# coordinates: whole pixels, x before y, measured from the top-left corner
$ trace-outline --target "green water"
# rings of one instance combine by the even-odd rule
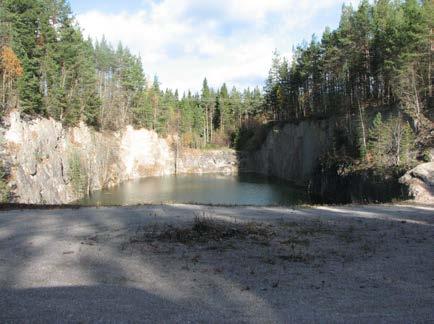
[[[280,180],[253,174],[227,175],[214,174],[204,175],[182,175],[144,178],[145,179],[127,181],[115,187],[94,192],[90,196],[80,200],[77,204],[86,205],[127,205],[168,202],[177,203],[219,204],[230,205],[289,205],[307,202],[307,195],[303,189]]]

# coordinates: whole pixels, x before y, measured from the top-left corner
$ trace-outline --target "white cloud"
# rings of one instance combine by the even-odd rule
[[[99,39],[104,35],[114,45],[120,41],[131,49],[133,53],[141,55],[144,68],[148,76],[158,74],[164,87],[177,88],[183,91],[188,89],[199,90],[205,75],[213,86],[217,86],[226,81],[229,85],[244,86],[263,85],[258,83],[258,78],[265,78],[271,61],[272,52],[276,48],[281,52],[288,55],[293,44],[301,40],[299,34],[304,30],[312,30],[318,32],[311,24],[324,12],[341,4],[342,0],[267,0],[229,0],[213,1],[191,0],[164,0],[157,2],[151,2],[147,11],[142,10],[134,13],[123,12],[115,14],[110,14],[99,11],[90,11],[79,15],[77,19],[85,34]],[[316,22],[315,26],[326,27]],[[359,0],[351,0],[355,4]]]

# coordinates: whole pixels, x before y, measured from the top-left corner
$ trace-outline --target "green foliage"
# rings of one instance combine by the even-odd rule
[[[3,23],[10,26],[12,35],[10,43],[22,63],[24,72],[18,83],[20,105],[22,113],[32,115],[50,116],[63,122],[67,125],[76,125],[81,118],[93,125],[97,124],[93,116],[100,102],[96,98],[96,86],[95,69],[92,44],[83,40],[81,32],[74,22],[70,8],[65,1],[61,0],[5,0],[2,4],[5,13]]]
[[[287,60],[275,53],[272,60],[269,75],[264,88],[265,112],[269,119],[278,120],[301,120],[307,118],[328,118],[334,115],[346,120],[346,125],[341,125],[348,137],[348,142],[344,151],[336,153],[354,158],[372,160],[380,164],[397,164],[406,163],[409,148],[413,146],[414,135],[412,129],[418,134],[429,133],[431,125],[428,117],[431,85],[432,55],[430,48],[430,34],[434,17],[434,2],[413,0],[403,1],[391,1],[385,0],[371,2],[363,0],[357,8],[343,5],[340,23],[337,29],[333,31],[327,28],[319,41],[313,36],[310,43],[304,43],[294,50],[292,63],[288,64]],[[369,132],[368,121],[363,119],[380,110],[387,110],[400,118],[388,120],[382,130],[381,117],[377,119]],[[409,120],[411,127],[402,120]]]
[[[69,166],[69,179],[73,187],[74,192],[81,197],[87,193],[88,177],[85,168],[84,169],[80,156],[80,154],[76,151],[70,153],[68,162]]]
[[[415,137],[413,131],[408,122],[403,121],[402,116],[390,117],[387,121],[383,122],[381,114],[379,112],[374,119],[371,127],[369,131],[368,145],[367,146],[373,163],[379,166],[396,165],[406,165],[409,161],[409,154],[414,145],[414,141]]]
[[[377,113],[373,121],[372,126],[369,130],[367,148],[371,155],[371,158],[377,163],[382,164],[384,159],[384,155],[386,154],[386,150],[385,146],[386,142],[385,136],[386,136],[381,113]]]
[[[431,154],[429,149],[425,149],[422,153],[421,158],[423,162],[432,162]]]
[[[7,184],[6,174],[3,166],[1,162],[0,164],[0,203],[6,203],[9,201],[10,197],[10,190]]]
[[[200,93],[179,95],[177,91],[161,89],[157,76],[149,86],[146,80],[140,57],[134,55],[120,43],[114,49],[104,37],[96,42],[85,40],[66,0],[2,0],[0,4],[0,46],[6,44],[12,48],[22,65],[23,73],[15,85],[22,114],[53,117],[68,126],[75,126],[81,121],[101,130],[119,130],[129,124],[154,130],[162,135],[179,134],[183,144],[190,147],[202,147],[227,144],[232,139],[236,147],[253,149],[264,139],[265,129],[262,125],[263,120],[295,120],[328,118],[332,116],[343,116],[346,122],[341,133],[346,141],[335,150],[335,154],[376,161],[382,164],[400,164],[406,161],[413,137],[410,126],[402,120],[408,120],[417,134],[429,125],[426,117],[430,79],[429,70],[431,66],[430,38],[434,9],[433,1],[361,1],[359,7],[343,6],[339,25],[336,30],[326,29],[320,39],[315,38],[295,48],[291,61],[274,53],[263,96],[258,88],[240,91],[225,84],[214,90],[205,78]],[[363,119],[370,113],[386,107],[401,117],[383,122],[381,116],[369,128],[369,121]]]
[[[358,143],[359,156],[361,160],[365,160],[367,155],[367,138],[365,121],[365,117],[360,112],[359,116],[357,119],[357,124],[356,139]]]
[[[261,124],[257,121],[251,121],[245,124],[241,127],[238,130],[233,136],[232,142],[234,147],[238,150],[243,151],[253,151],[258,150],[265,141],[269,133],[273,126],[269,124]]]
[[[396,126],[393,135],[395,139],[395,147],[396,165],[410,165],[411,160],[410,153],[414,148],[415,139],[416,137],[414,133],[412,128],[409,123],[404,121],[400,118],[397,118],[395,122],[399,126]]]
[[[427,72],[430,62],[430,31],[434,18],[432,1],[375,1],[372,5],[366,0],[361,2],[357,10],[344,5],[339,26],[334,32],[327,28],[319,42],[314,36],[309,45],[305,44],[297,47],[293,55],[294,59],[291,65],[275,52],[268,78],[265,85],[265,108],[272,118],[282,120],[303,118],[307,116],[325,116],[355,113],[361,103],[367,103],[363,107],[390,105],[401,103],[409,116],[416,120],[420,119],[419,114],[427,107],[422,107],[430,80]]]
[[[241,124],[253,115],[261,112],[262,97],[259,89],[247,89],[242,93],[234,88],[229,92],[225,84],[216,91],[210,87],[205,78],[201,94],[185,94],[180,97],[177,91],[160,89],[160,84],[156,75],[152,85],[147,85],[140,57],[133,55],[120,42],[115,49],[107,41],[105,37],[93,43],[89,40],[85,40],[73,17],[71,10],[66,0],[5,0],[0,2],[0,47],[5,43],[12,47],[23,67],[23,74],[16,83],[20,111],[24,114],[52,117],[67,126],[76,126],[80,121],[102,130],[119,130],[129,124],[154,130],[164,136],[177,133],[185,140],[186,145],[193,147],[203,147],[209,144],[227,143],[230,136]]]

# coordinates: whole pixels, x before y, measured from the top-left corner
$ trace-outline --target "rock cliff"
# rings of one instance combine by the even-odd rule
[[[186,149],[179,153],[176,166],[176,173],[196,173],[200,174],[205,173],[212,173],[216,172],[220,173],[233,174],[238,172],[238,160],[234,151],[229,149],[215,150],[198,150]]]
[[[434,162],[430,162],[421,164],[409,171],[403,176],[400,178],[400,182],[408,186],[409,190],[409,194],[414,198],[416,202],[427,203],[434,204]]]
[[[58,204],[72,202],[95,190],[116,185],[123,181],[150,176],[158,176],[179,173],[211,173],[216,172],[235,173],[239,170],[259,173],[277,177],[302,184],[311,183],[320,158],[332,144],[335,125],[333,120],[309,121],[273,127],[260,147],[254,152],[236,153],[232,150],[209,150],[175,149],[174,139],[163,139],[154,131],[143,129],[135,129],[130,126],[119,132],[98,132],[83,124],[72,128],[65,128],[56,120],[40,118],[31,120],[23,120],[16,111],[3,120],[3,124],[0,128],[0,156],[3,165],[8,171],[8,186],[12,191],[12,202]],[[433,182],[434,162],[422,165],[410,171],[401,179],[401,183],[406,184],[417,201],[433,202]],[[331,187],[333,192],[345,187],[339,178],[335,187],[330,186],[330,181],[321,179],[319,187]],[[365,183],[359,179],[352,178],[347,181],[350,188],[355,188],[355,183]],[[384,190],[382,186],[379,195],[384,195]],[[353,201],[351,197],[341,202]],[[393,182],[393,190],[398,190]]]
[[[12,201],[22,203],[40,203],[53,204],[68,203],[80,198],[91,191],[115,185],[126,180],[149,176],[158,176],[179,173],[235,172],[237,168],[236,163],[236,155],[232,150],[216,151],[206,151],[190,150],[176,154],[167,140],[159,137],[154,131],[143,129],[136,130],[129,126],[125,130],[118,132],[98,132],[82,124],[72,128],[65,128],[56,120],[40,118],[32,120],[22,120],[17,112],[12,112],[4,121],[0,133],[0,153],[3,163],[9,171],[9,186],[12,192]]]
[[[328,148],[332,141],[334,128],[332,120],[323,120],[321,121],[303,121],[297,124],[290,123],[286,124],[282,127],[275,126],[268,134],[265,141],[257,151],[248,154],[242,159],[241,168],[245,170],[273,176],[299,183],[304,183],[309,180],[311,176],[318,164],[318,159]]]

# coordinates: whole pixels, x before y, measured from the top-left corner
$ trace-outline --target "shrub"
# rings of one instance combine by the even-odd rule
[[[85,195],[87,191],[87,187],[88,179],[85,168],[83,166],[78,152],[72,152],[69,158],[69,178],[74,190],[76,194],[81,196]]]
[[[270,131],[273,126],[270,124],[262,124],[257,122],[252,121],[243,125],[233,136],[232,142],[234,147],[238,150],[243,151],[253,151],[258,150],[265,141]]]
[[[431,162],[431,154],[429,149],[425,149],[422,153],[421,158],[423,162]]]
[[[0,161],[0,203],[5,203],[9,202],[10,196],[10,190],[7,184],[6,173],[4,169],[3,165]]]

